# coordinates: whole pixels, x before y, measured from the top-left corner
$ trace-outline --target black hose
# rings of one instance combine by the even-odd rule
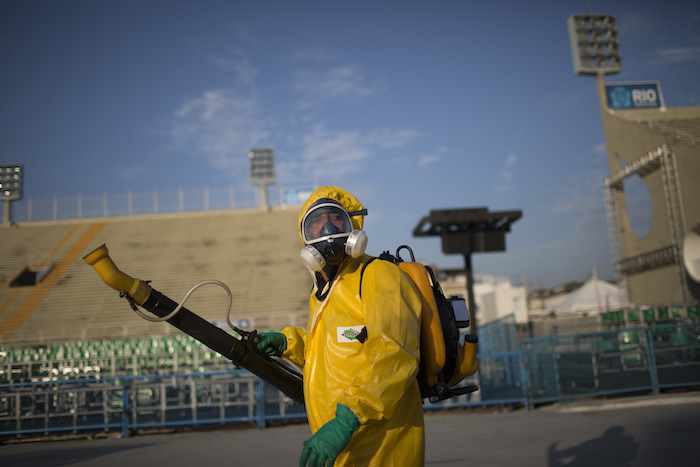
[[[252,348],[252,342],[244,342],[238,339],[193,313],[183,306],[179,312],[166,321],[231,361],[238,366],[248,370],[274,386],[296,402],[304,405],[303,386],[303,380],[296,372],[286,371],[281,367],[254,352]],[[153,289],[147,300],[143,303],[142,307],[158,316],[163,317],[169,314],[179,305],[166,296]]]

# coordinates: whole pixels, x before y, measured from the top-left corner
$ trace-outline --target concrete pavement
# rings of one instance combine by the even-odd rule
[[[493,409],[426,412],[426,465],[439,467],[476,466],[546,466],[551,467],[576,466],[700,466],[697,446],[700,433],[700,393],[690,392],[603,400],[583,400],[556,404],[532,410],[505,411]],[[127,438],[114,437],[90,440],[47,441],[32,443],[0,445],[0,465],[29,467],[146,466],[188,467],[199,466],[296,466],[303,441],[310,436],[308,425],[302,424],[265,428],[232,428],[181,433],[140,435]]]

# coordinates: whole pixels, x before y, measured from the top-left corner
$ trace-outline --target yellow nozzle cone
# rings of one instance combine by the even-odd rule
[[[107,247],[103,244],[83,258],[87,264],[93,266],[98,274],[107,285],[120,292],[124,291],[139,305],[143,304],[151,294],[152,288],[144,282],[138,279],[135,279],[119,270],[110,257]]]

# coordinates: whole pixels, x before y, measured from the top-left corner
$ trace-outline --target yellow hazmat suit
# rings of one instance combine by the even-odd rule
[[[346,257],[340,265],[330,291],[322,302],[315,297],[316,287],[310,297],[310,319],[307,328],[287,327],[281,330],[288,342],[284,355],[303,367],[305,404],[310,426],[313,433],[334,417],[337,403],[345,404],[359,419],[360,427],[335,462],[335,466],[421,466],[424,462],[424,427],[422,401],[416,376],[419,364],[421,300],[410,279],[394,264],[384,261],[373,261],[366,269],[362,277],[362,300],[359,295],[361,268],[370,258],[367,254],[357,258]],[[362,210],[362,205],[352,196],[338,187],[322,187],[314,191],[301,210],[299,224],[307,210],[320,198],[329,198],[337,201],[348,211]],[[344,337],[366,326],[368,336],[364,344]],[[362,215],[351,218],[355,229],[362,230]]]

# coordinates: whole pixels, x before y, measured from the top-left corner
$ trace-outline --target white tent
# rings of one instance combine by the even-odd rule
[[[577,314],[585,313],[592,314],[601,312],[611,311],[628,304],[621,301],[622,294],[620,288],[612,283],[594,278],[592,278],[579,287],[568,294],[545,310],[545,314],[555,313],[556,315]]]

